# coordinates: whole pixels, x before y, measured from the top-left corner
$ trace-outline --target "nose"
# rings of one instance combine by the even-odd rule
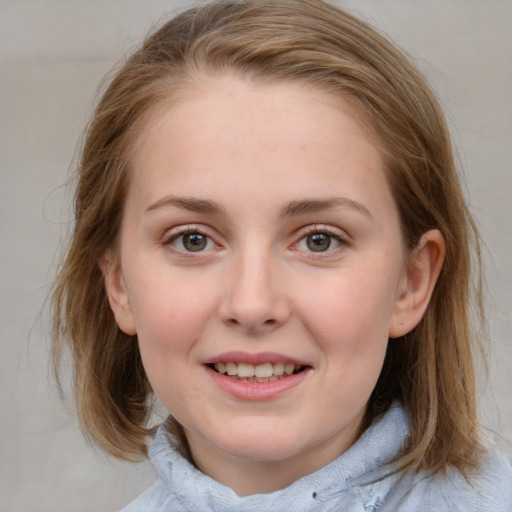
[[[224,297],[220,306],[220,315],[223,322],[229,326],[254,336],[265,334],[270,332],[286,323],[290,316],[290,305],[281,280],[278,276],[279,270],[269,254],[258,254],[252,252],[235,260],[229,270],[229,276],[223,285],[225,289]]]

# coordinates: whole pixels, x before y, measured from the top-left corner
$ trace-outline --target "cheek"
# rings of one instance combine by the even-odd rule
[[[167,277],[159,276],[139,282],[136,288],[142,292],[134,294],[133,308],[136,321],[138,336],[142,354],[148,356],[153,355],[158,358],[166,353],[178,354],[190,350],[198,338],[205,324],[211,316],[215,302],[215,288],[207,286],[207,280],[182,278],[174,274]]]
[[[355,350],[361,350],[372,344],[383,340],[387,343],[389,327],[395,305],[395,283],[383,274],[377,276],[368,272],[360,272],[353,269],[338,276],[332,276],[319,288],[319,292],[303,296],[301,302],[302,317],[308,322],[310,330],[316,331],[319,339],[331,340],[331,344],[337,340],[343,340]]]
[[[205,325],[211,317],[214,299],[203,281],[201,285],[196,280],[164,279],[157,279],[144,282],[144,295],[139,295],[135,307],[138,341],[142,360],[147,376],[156,395],[169,411],[178,418],[185,418],[186,404],[195,400],[200,403],[201,390],[190,378],[190,371],[195,362],[194,351]],[[187,382],[185,390],[181,384]]]

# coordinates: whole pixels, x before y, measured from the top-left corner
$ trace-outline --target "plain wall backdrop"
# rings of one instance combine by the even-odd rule
[[[72,193],[65,186],[75,149],[91,110],[101,77],[165,14],[191,4],[183,0],[0,0],[0,307],[2,331],[0,341],[0,512],[65,512],[116,511],[157,478],[147,462],[136,465],[113,460],[94,451],[82,438],[73,413],[72,402],[59,399],[48,368],[49,320],[44,305],[67,230]],[[481,395],[484,418],[496,434],[498,446],[512,455],[512,209],[510,198],[512,191],[512,0],[432,0],[428,2],[408,0],[349,0],[337,2],[379,27],[411,55],[432,82],[444,105],[465,176],[469,200],[486,243],[485,265],[489,291],[490,340],[484,341],[491,354],[489,383]]]

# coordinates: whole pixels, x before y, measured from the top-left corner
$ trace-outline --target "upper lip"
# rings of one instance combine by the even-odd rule
[[[292,364],[302,366],[309,366],[306,362],[292,357],[277,353],[269,352],[252,353],[237,351],[233,351],[229,352],[226,352],[210,358],[204,361],[203,364],[215,364],[221,362],[225,363],[229,362],[242,363],[256,365],[267,363],[277,363]]]

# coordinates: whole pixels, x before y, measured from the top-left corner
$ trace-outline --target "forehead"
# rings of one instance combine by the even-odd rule
[[[192,89],[168,102],[160,104],[152,110],[136,143],[132,161],[132,183],[138,192],[151,195],[146,201],[156,200],[155,196],[176,185],[177,179],[185,194],[193,195],[199,188],[209,194],[220,178],[232,185],[238,180],[242,189],[243,181],[258,179],[259,184],[267,182],[268,187],[280,185],[293,194],[305,195],[305,188],[313,195],[323,195],[339,185],[337,170],[352,172],[351,179],[362,187],[370,179],[376,180],[381,188],[386,186],[380,149],[372,132],[352,104],[323,90],[300,83],[290,82],[254,83],[237,77],[226,75],[213,79],[198,81]],[[243,191],[251,197],[251,189]]]
[[[153,107],[149,109],[137,123],[131,149],[131,161],[140,158],[145,145],[153,138],[157,137],[162,125],[168,122],[169,117],[181,118],[183,127],[198,136],[205,126],[203,121],[207,116],[209,124],[216,122],[217,126],[225,129],[220,133],[229,133],[230,127],[236,128],[235,122],[243,116],[248,122],[249,134],[253,135],[250,124],[251,116],[258,116],[270,129],[278,123],[277,113],[285,114],[292,124],[304,118],[304,114],[315,102],[318,107],[330,107],[331,112],[337,111],[349,116],[356,122],[358,130],[379,149],[382,145],[381,140],[373,126],[371,118],[355,99],[344,93],[309,83],[302,79],[292,80],[259,79],[255,80],[230,71],[225,72],[201,73],[190,77],[183,83],[172,84],[168,96],[158,101]],[[195,108],[194,117],[189,117],[188,111]]]

